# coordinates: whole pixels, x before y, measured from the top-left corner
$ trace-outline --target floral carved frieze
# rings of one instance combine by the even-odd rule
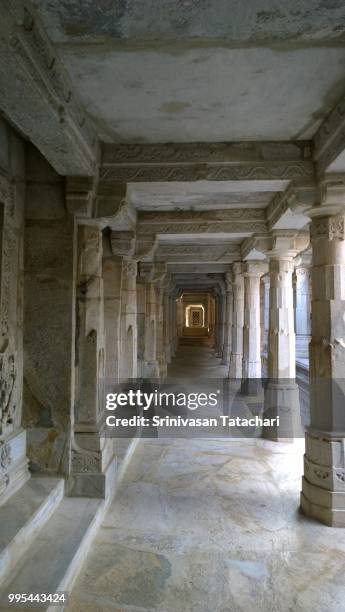
[[[318,217],[314,219],[311,226],[311,239],[314,241],[323,238],[330,240],[345,240],[345,216],[335,216],[333,217]]]
[[[209,180],[216,181],[243,180],[291,180],[297,178],[307,178],[313,176],[313,165],[310,160],[295,162],[281,162],[247,163],[237,162],[226,164],[201,164],[193,163],[180,165],[176,164],[148,164],[144,165],[134,164],[102,165],[100,172],[100,179],[101,183],[134,182],[152,182]]]

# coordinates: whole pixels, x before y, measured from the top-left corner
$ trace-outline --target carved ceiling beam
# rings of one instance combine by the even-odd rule
[[[269,230],[273,229],[275,224],[280,220],[287,211],[289,211],[293,214],[300,215],[315,204],[317,197],[317,185],[314,179],[306,181],[292,181],[284,192],[278,192],[272,199],[266,211],[267,221]]]
[[[103,144],[100,177],[102,183],[135,182],[195,181],[202,180],[216,181],[289,180],[312,177],[314,172],[310,146],[307,142],[269,142],[217,143],[212,144],[204,143],[123,145]]]
[[[0,42],[0,80],[4,85],[0,91],[0,107],[16,127],[35,144],[59,174],[66,175],[79,175],[92,176],[95,172],[98,155],[98,141],[95,132],[75,94],[69,76],[57,57],[54,47],[50,42],[30,2],[25,0],[8,0],[1,3]]]
[[[329,167],[345,149],[345,98],[344,96],[323,122],[314,137],[314,157],[316,164],[317,173],[320,177],[326,172]]]
[[[176,212],[166,211],[157,211],[139,212],[138,217],[138,233],[175,234],[210,233],[215,233],[220,232],[224,233],[265,232],[267,228],[265,209],[252,209],[240,208],[238,209],[231,209],[207,211],[180,211]]]

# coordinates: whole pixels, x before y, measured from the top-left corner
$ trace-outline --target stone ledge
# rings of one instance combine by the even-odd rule
[[[64,479],[48,477],[33,477],[23,485],[19,491],[11,496],[0,508],[0,584],[4,582],[11,574],[22,556],[32,543],[34,539],[60,503],[64,494]]]
[[[301,509],[304,514],[329,526],[334,527],[345,527],[345,492],[331,492],[311,484],[303,476],[302,480],[301,505]]]

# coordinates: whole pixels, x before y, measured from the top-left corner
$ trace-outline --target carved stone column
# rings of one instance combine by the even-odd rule
[[[105,407],[103,384],[105,372],[104,304],[104,295],[102,271],[102,232],[97,226],[79,225],[77,240],[77,294],[76,315],[77,321],[76,352],[74,420],[72,447],[72,463],[68,486],[70,494],[92,497],[107,497],[107,488],[113,484],[115,464],[113,460],[113,449],[112,440],[102,437],[103,416]]]
[[[164,347],[164,310],[163,306],[164,292],[164,285],[162,281],[158,281],[156,285],[156,305],[157,327],[157,345],[157,359],[159,366],[159,378],[165,378],[167,374],[167,366]]]
[[[296,309],[296,357],[307,359],[309,355],[309,345],[311,330],[311,256],[303,255],[295,269],[296,279],[296,301],[295,305]]]
[[[170,336],[171,322],[170,299],[170,286],[165,287],[163,299],[163,323],[164,345],[165,358],[167,366],[171,362],[172,354],[171,341]]]
[[[22,426],[23,375],[23,248],[25,203],[23,189],[16,190],[14,184],[0,172],[0,502],[2,503],[12,494],[29,478],[28,465],[26,454],[26,433]],[[23,183],[25,168],[20,169],[20,163],[18,165],[20,183]],[[18,155],[22,154],[24,160],[24,146],[20,147],[17,138]],[[2,142],[7,145],[5,137]]]
[[[157,319],[156,284],[160,278],[159,272],[155,264],[151,262],[141,262],[139,265],[139,276],[141,281],[145,287],[145,318],[144,341],[144,347],[142,377],[146,378],[159,378],[159,363],[157,357]]]
[[[249,261],[244,264],[244,316],[243,339],[243,369],[242,373],[243,379],[261,379],[261,351],[260,342],[261,338],[260,321],[260,277],[267,272],[267,265],[259,261]]]
[[[119,378],[120,335],[121,304],[122,282],[122,258],[113,255],[108,234],[103,237],[103,270],[104,292],[104,316],[105,338],[105,352],[106,356],[105,369],[105,374],[106,378],[117,382]]]
[[[133,231],[121,231],[117,232],[113,231],[111,234],[111,242],[113,254],[121,257],[122,263],[122,280],[121,303],[120,326],[120,345],[119,378],[123,381],[137,377],[137,299],[136,290],[137,262],[133,259],[135,248],[135,236]]]
[[[243,264],[242,262],[236,262],[232,264],[233,282],[233,304],[232,327],[232,344],[230,360],[229,377],[236,379],[241,379],[242,375],[243,343],[244,306],[244,287]]]
[[[269,260],[270,291],[269,332],[268,363],[268,375],[269,381],[265,394],[265,417],[270,418],[280,417],[279,427],[264,428],[264,436],[271,439],[292,438],[301,434],[301,429],[299,399],[299,391],[296,382],[295,345],[294,313],[292,276],[294,268],[293,259],[299,251],[299,247],[304,237],[298,237],[295,233],[281,230],[273,232],[271,248],[267,253]]]
[[[345,187],[341,182],[325,184],[322,196],[322,204],[308,211],[312,219],[311,230],[312,252],[312,318],[310,352],[310,399],[311,423],[306,434],[306,448],[301,500],[302,509],[308,515],[328,525],[345,527],[345,372]]]
[[[227,272],[225,276],[226,287],[225,308],[225,324],[224,339],[222,359],[222,364],[224,365],[228,364],[230,360],[231,348],[231,339],[232,321],[233,303],[232,280],[232,276],[231,272]]]

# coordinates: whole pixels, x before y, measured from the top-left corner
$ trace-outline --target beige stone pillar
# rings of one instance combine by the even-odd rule
[[[345,387],[344,383],[345,375],[345,186],[340,183],[325,183],[322,204],[309,211],[312,220],[311,227],[312,255],[312,319],[310,351],[310,401],[311,423],[306,434],[306,448],[301,500],[302,509],[308,515],[328,525],[345,527]]]
[[[163,305],[163,326],[164,344],[165,360],[167,365],[171,362],[172,354],[170,334],[171,324],[170,298],[170,284],[164,288]]]
[[[113,254],[121,258],[122,266],[121,300],[120,321],[120,328],[119,379],[122,381],[137,378],[137,353],[138,349],[137,344],[137,295],[136,291],[137,269],[137,261],[133,259],[135,250],[135,236],[133,231],[111,231],[111,244]]]
[[[293,232],[279,230],[272,233],[272,247],[267,254],[269,258],[270,292],[268,363],[268,377],[269,381],[265,393],[265,417],[270,418],[279,417],[279,425],[271,428],[265,427],[263,431],[264,436],[274,440],[290,438],[301,435],[301,428],[299,398],[299,391],[296,383],[295,342],[293,292],[292,277],[294,267],[293,260],[299,250],[299,245],[305,237],[299,237]]]
[[[158,282],[155,287],[156,291],[156,306],[157,328],[156,347],[157,355],[157,359],[159,366],[159,378],[165,378],[167,374],[167,366],[164,347],[164,328],[163,330],[164,316],[163,302],[164,294],[164,287],[162,282]]]
[[[103,270],[104,292],[104,317],[105,339],[105,353],[106,357],[105,366],[105,374],[106,378],[117,382],[119,378],[120,335],[121,294],[122,290],[122,258],[113,255],[108,235],[103,236]]]
[[[233,304],[232,327],[232,344],[230,360],[229,377],[236,379],[242,379],[243,339],[244,309],[244,287],[243,264],[242,262],[236,262],[232,264],[233,284]]]
[[[119,370],[120,380],[137,379],[137,299],[136,290],[137,262],[128,258],[124,258],[123,263],[123,277],[121,307],[121,326],[120,333],[121,357]]]
[[[267,265],[260,261],[251,261],[244,264],[244,316],[243,339],[243,366],[242,375],[243,379],[261,379],[261,348],[260,344],[261,340],[260,315],[260,277],[267,272]]]
[[[77,323],[75,368],[75,392],[71,474],[68,483],[69,494],[90,497],[106,497],[108,489],[113,486],[115,465],[113,458],[113,447],[112,440],[102,437],[102,430],[105,405],[104,391],[105,359],[104,314],[104,293],[102,271],[102,232],[97,226],[79,225],[77,240],[77,304],[76,311]]]
[[[309,346],[311,330],[311,255],[302,255],[295,269],[296,279],[296,299],[295,303],[296,311],[296,357],[307,359],[309,355]]]
[[[233,302],[232,280],[232,276],[231,272],[227,272],[225,275],[226,290],[225,303],[225,319],[224,340],[222,358],[222,364],[225,365],[229,364],[231,352],[231,346],[232,324]]]

